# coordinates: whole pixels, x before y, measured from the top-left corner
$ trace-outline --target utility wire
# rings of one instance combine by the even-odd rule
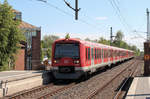
[[[45,3],[45,0],[36,0],[42,2],[50,6],[51,7],[52,7],[61,12],[72,17],[74,17],[74,15],[65,11],[58,7],[46,1]],[[89,26],[98,30],[102,30],[98,27],[96,27],[98,26],[90,23],[89,23],[86,21],[82,19],[79,19],[79,21],[87,25],[89,25]]]
[[[73,16],[73,14],[67,12],[56,6],[46,1],[46,2],[43,0],[38,0],[36,1],[40,1],[56,9],[61,12],[70,16]]]
[[[119,4],[121,3],[117,0],[115,1]]]
[[[115,11],[115,12],[119,19],[121,24],[125,27],[123,28],[126,28],[126,26],[123,22],[118,12],[117,10],[116,12],[116,9],[112,1],[110,0],[108,0],[111,5]]]
[[[126,21],[122,14],[120,9],[115,1],[116,0],[108,0],[111,4],[113,8],[117,10],[116,12],[121,22],[128,30],[130,33],[130,31],[133,32],[132,27],[131,29],[131,27]],[[135,32],[133,33],[136,33],[137,36],[141,38],[146,39],[137,32]]]
[[[121,18],[122,18],[123,22],[125,23],[129,30],[130,29],[132,31],[131,27],[126,21],[123,15],[122,14],[120,9],[115,1],[116,0],[112,0],[112,1],[116,7],[116,9],[117,9],[119,13]]]

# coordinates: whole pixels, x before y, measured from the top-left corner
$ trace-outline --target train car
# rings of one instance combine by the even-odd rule
[[[109,46],[97,43],[94,43],[77,39],[71,38],[67,39],[61,39],[57,40],[53,43],[52,50],[52,72],[55,78],[58,79],[77,79],[81,77],[83,75],[87,75],[85,74],[94,72],[101,67],[108,66],[109,66],[112,64],[126,60],[131,58],[134,57],[134,52],[132,51],[120,48]]]

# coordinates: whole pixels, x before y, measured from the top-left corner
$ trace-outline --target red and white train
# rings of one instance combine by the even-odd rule
[[[55,78],[58,79],[77,79],[83,75],[89,73],[94,72],[101,67],[108,66],[109,66],[118,62],[120,62],[134,57],[134,52],[132,51],[120,48],[109,46],[97,43],[94,43],[77,39],[70,38],[68,39],[61,39],[57,40],[53,43],[52,50],[52,72]]]

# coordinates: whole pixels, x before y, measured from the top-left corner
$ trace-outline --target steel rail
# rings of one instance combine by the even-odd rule
[[[38,92],[46,89],[52,86],[54,84],[48,84],[50,85],[45,85],[36,87],[28,90],[25,90],[16,94],[10,96],[6,96],[6,98],[11,99],[21,99],[21,97],[25,96]]]
[[[124,69],[114,77],[106,83],[105,84],[105,85],[101,87],[97,90],[96,90],[85,99],[93,99],[93,97],[97,95],[99,93],[105,88],[113,81],[122,73],[125,71],[131,66],[135,63],[137,63],[135,61],[133,62]]]
[[[61,92],[69,88],[70,88],[76,84],[74,83],[69,84],[68,86],[61,88],[58,89],[50,93],[45,93],[47,94],[40,96],[42,97],[36,98],[39,99],[47,99],[47,98],[56,94],[59,92]]]
[[[129,76],[124,82],[117,93],[113,99],[119,99],[119,97],[121,94],[123,88],[129,80],[130,78],[130,76],[131,78],[137,69],[137,66],[136,69],[132,72],[131,72]]]

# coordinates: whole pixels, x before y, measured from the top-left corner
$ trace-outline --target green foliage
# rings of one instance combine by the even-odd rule
[[[41,40],[41,55],[40,60],[42,61],[43,60],[45,53],[44,55],[44,51],[42,51],[43,40],[42,42]]]
[[[22,40],[23,36],[21,32],[18,27],[19,23],[19,21],[16,21],[12,18],[14,18],[14,15],[12,11],[12,7],[7,3],[7,0],[5,0],[3,4],[0,4],[0,70],[4,70],[8,68],[8,64],[10,59],[15,57],[14,56],[14,55],[17,51],[18,48],[19,50],[19,46],[18,46],[20,41]]]
[[[127,48],[126,44],[127,46],[126,42],[122,41],[123,37],[123,32],[119,31],[118,31],[115,37],[115,39],[113,43],[113,47],[114,46],[127,49],[126,46]]]
[[[70,37],[69,33],[67,33],[67,36],[66,34],[65,39],[69,39]]]
[[[99,43],[107,45],[110,45],[110,41],[103,38],[104,37],[99,37],[101,38],[98,40],[98,44]]]
[[[138,57],[140,55],[140,51],[137,47],[133,45],[133,46],[128,45],[127,43],[123,41],[123,36],[124,38],[123,32],[119,31],[118,31],[116,35],[114,42],[113,40],[112,46],[113,46],[117,47],[131,50],[135,52]],[[110,45],[110,41],[105,39],[102,37],[98,40],[98,44],[99,43],[107,45]],[[86,40],[91,41],[89,38]]]
[[[122,41],[122,40],[124,36],[122,31],[120,30],[119,30],[116,35],[115,38],[116,41]]]
[[[41,52],[42,50],[41,55],[41,62],[43,60],[44,56],[46,56],[50,59],[51,58],[51,54],[52,52],[51,51],[53,42],[58,39],[60,38],[58,36],[50,35],[46,35],[42,38],[44,39],[41,41],[41,50],[42,48]]]
[[[48,48],[48,50],[46,52],[48,59],[52,58],[51,57],[51,48]]]
[[[92,41],[88,38],[86,38],[85,41]]]
[[[42,48],[49,48],[50,47],[51,49],[52,44],[55,40],[59,39],[59,37],[54,35],[46,35],[43,37],[42,44]]]

